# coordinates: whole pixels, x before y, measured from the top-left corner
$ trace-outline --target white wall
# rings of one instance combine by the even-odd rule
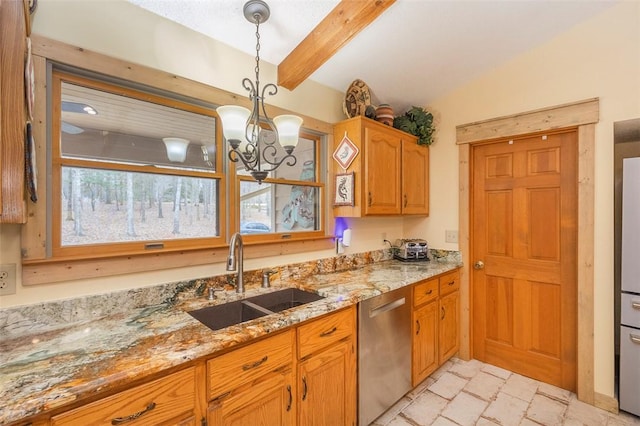
[[[40,0],[33,22],[33,33],[117,58],[169,72],[245,96],[246,92],[241,85],[242,78],[251,75],[255,65],[254,56],[245,54],[155,15],[122,0]],[[14,263],[18,265],[18,285],[16,295],[0,297],[0,308],[153,285],[161,283],[209,276],[226,273],[223,263],[93,279],[47,285],[21,286],[20,249],[21,227],[17,225],[0,225],[0,263]],[[343,93],[307,80],[292,92],[280,87],[278,95],[267,100],[275,105],[331,123],[344,119],[342,108]],[[380,237],[384,231],[390,239],[400,238],[402,234],[402,220],[398,218],[375,218],[367,220],[349,220],[348,224],[353,230],[353,243],[345,252],[356,253],[384,247]],[[332,249],[318,252],[301,253],[293,255],[248,260],[244,268],[248,270],[327,257],[335,254]],[[277,82],[277,71],[275,66],[261,61],[261,81]],[[246,31],[253,31],[250,25]]]
[[[430,107],[441,119],[437,141],[431,148],[431,215],[428,221],[407,220],[404,233],[426,235],[434,247],[444,246],[444,229],[457,229],[458,219],[458,148],[455,144],[455,127],[462,124],[596,97],[600,97],[600,120],[596,127],[595,212],[595,336],[595,392],[610,396],[614,396],[613,262],[613,122],[640,117],[640,2],[622,2],[546,44],[517,57],[467,85],[433,102]]]
[[[458,149],[455,143],[455,126],[471,122],[594,97],[600,97],[601,118],[596,130],[596,145],[595,278],[595,391],[613,397],[614,378],[613,365],[613,121],[640,117],[640,2],[622,2],[546,44],[514,59],[473,82],[434,102],[430,107],[438,121],[437,141],[431,148],[430,191],[431,213],[429,219],[373,218],[348,220],[353,232],[353,243],[346,253],[354,253],[382,247],[380,235],[384,232],[391,241],[402,236],[428,238],[431,247],[457,249],[457,244],[444,243],[444,231],[458,229]],[[40,0],[34,23],[34,33],[204,82],[233,92],[244,93],[239,81],[252,69],[252,58],[155,16],[120,0],[91,1]],[[223,265],[204,266],[89,280],[82,282],[18,288],[18,294],[1,298],[0,307],[18,305],[223,273]],[[292,93],[282,89],[273,101],[276,105],[329,122],[335,122],[344,118],[341,112],[342,94],[311,82],[306,82]],[[0,228],[0,263],[20,263],[20,226],[3,224]],[[249,269],[330,256],[333,252],[329,250],[268,259],[256,259],[247,263]],[[264,81],[276,81],[275,68],[263,63]]]

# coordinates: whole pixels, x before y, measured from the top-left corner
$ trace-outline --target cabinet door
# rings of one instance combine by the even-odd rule
[[[298,385],[299,395],[298,399],[299,421],[299,426],[314,425],[354,425],[356,414],[356,363],[354,343],[352,339],[347,339],[303,361],[299,365]]]
[[[51,419],[51,426],[74,426],[78,425],[89,426],[120,424],[135,425],[183,425],[183,420],[192,418],[195,408],[195,371],[192,367],[184,370],[136,387],[121,392],[114,395],[58,415]]]
[[[210,403],[208,409],[208,425],[213,426],[229,425],[264,426],[283,426],[295,424],[294,382],[292,373],[290,369],[286,371],[268,374],[261,378],[229,393]]]
[[[440,355],[439,363],[443,363],[457,352],[459,348],[459,291],[455,291],[445,296],[440,298],[440,314],[439,337]]]
[[[0,223],[22,223],[26,221],[24,197],[24,145],[26,117],[24,103],[25,84],[24,73],[24,65],[26,45],[26,27],[23,1],[0,1],[0,60],[1,64],[0,81]]]
[[[438,368],[439,364],[438,339],[438,301],[435,300],[413,311],[413,318],[412,333],[413,337],[412,360],[412,383],[414,387],[416,386]]]
[[[429,148],[425,146],[419,146],[415,141],[403,140],[402,147],[402,214],[429,215]]]
[[[373,127],[365,127],[365,172],[364,181],[365,215],[400,214],[401,210],[400,176],[401,160],[401,139],[392,133]]]

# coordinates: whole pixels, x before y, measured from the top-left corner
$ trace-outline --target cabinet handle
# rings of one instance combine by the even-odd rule
[[[408,203],[407,196],[408,195],[404,194],[404,207],[406,208]]]
[[[140,417],[153,410],[156,406],[156,402],[152,402],[143,410],[125,417],[119,417],[112,419],[111,424],[113,425],[117,425],[131,421],[132,421]]]
[[[632,301],[632,303],[631,304],[633,309],[640,310],[640,302]]]
[[[445,310],[444,306],[442,307],[441,308],[441,319],[444,319],[445,317]]]
[[[630,334],[630,338],[633,343],[640,344],[640,336],[632,334]]]
[[[292,390],[290,384],[289,386],[288,384],[287,389],[289,396],[289,401],[286,410],[288,413],[291,409],[293,400],[292,394]]]
[[[416,325],[417,329],[416,331],[416,335],[418,335],[420,331],[420,324],[419,320],[416,320]]]
[[[428,290],[425,294],[426,295],[431,295],[433,292],[433,290],[432,289]]]
[[[217,401],[219,401],[225,398],[231,394],[231,391],[228,391],[218,396],[212,400],[212,402]]]
[[[257,367],[261,365],[268,360],[268,356],[265,355],[262,359],[253,363],[243,365],[242,367],[243,371],[246,371]]]
[[[325,337],[329,336],[335,332],[337,331],[337,327],[334,326],[331,330],[325,331],[320,334],[320,337]]]
[[[447,284],[450,286],[453,286],[455,284],[455,280],[451,281]]]
[[[303,390],[302,401],[305,401],[307,396],[307,384],[306,377],[303,376],[302,380],[303,384]]]
[[[370,191],[368,194],[368,206],[371,206],[372,204],[372,195]]]

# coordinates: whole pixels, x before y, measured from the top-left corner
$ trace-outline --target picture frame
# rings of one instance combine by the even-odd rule
[[[358,154],[359,150],[357,146],[348,138],[346,133],[343,138],[333,153],[332,158],[346,171]]]
[[[334,184],[334,206],[355,206],[354,189],[355,180],[354,177],[354,171],[349,173],[340,173],[336,174]]]

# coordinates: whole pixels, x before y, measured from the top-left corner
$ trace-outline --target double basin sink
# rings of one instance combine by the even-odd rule
[[[213,330],[217,330],[295,307],[319,300],[325,298],[315,293],[305,291],[295,288],[289,288],[240,300],[204,308],[188,312],[189,314],[202,323]]]

